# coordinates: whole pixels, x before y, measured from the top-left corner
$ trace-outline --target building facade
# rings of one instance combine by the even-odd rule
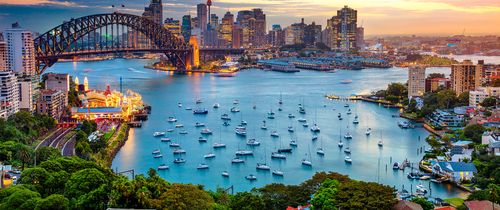
[[[181,25],[180,21],[172,18],[166,18],[163,25],[164,27],[165,28],[169,30],[173,35],[177,37],[181,37]]]
[[[12,115],[19,111],[19,89],[16,74],[12,71],[0,71],[0,104],[1,110],[4,110],[5,114],[4,116],[7,118]]]
[[[182,18],[182,20],[181,33],[184,38],[184,39],[186,42],[189,41],[191,35],[192,25],[191,15],[184,15]]]
[[[0,41],[0,71],[7,71],[8,69],[7,65],[7,61],[8,57],[7,58],[8,53],[7,48],[7,43],[3,41]]]
[[[408,98],[421,97],[424,95],[425,91],[425,76],[426,68],[423,66],[413,66],[408,68]]]
[[[485,99],[489,97],[496,97],[496,98],[500,97],[500,87],[480,87],[473,91],[470,91],[469,94],[469,106],[474,107],[476,107],[480,105],[483,101]]]
[[[29,77],[25,76],[26,77],[18,77],[19,99],[19,109],[23,111],[26,111],[31,113],[35,111],[36,100],[35,93],[36,89],[33,80],[34,78]]]
[[[475,65],[469,60],[465,60],[459,64],[453,64],[451,68],[451,80],[452,88],[458,95],[462,93],[467,92],[474,90],[479,87],[480,87],[481,83],[482,71],[482,65],[480,64]]]
[[[311,23],[313,24],[306,25],[304,28],[304,42],[306,45],[315,46],[317,42],[321,42],[321,38],[322,26],[320,25],[318,25],[314,22]]]
[[[365,47],[364,36],[364,27],[358,27],[356,31],[356,46],[359,50],[363,51]]]
[[[450,89],[451,87],[451,83],[450,79],[446,78],[426,78],[425,83],[425,92],[435,92],[441,89]]]
[[[144,8],[143,17],[144,17],[149,19],[155,23],[159,25],[163,25],[163,9],[162,0],[151,0],[149,6]]]
[[[68,106],[66,98],[66,94],[64,92],[57,90],[41,90],[40,93],[40,97],[37,104],[37,113],[40,114],[45,114],[54,118],[55,119],[60,119],[60,118],[65,111],[67,106]]]
[[[7,47],[7,69],[13,71],[18,74],[34,75],[36,73],[35,62],[35,53],[33,37],[32,32],[28,31],[24,29],[20,28],[18,24],[13,24],[12,28],[5,30],[4,34]]]
[[[234,16],[235,15],[231,14],[228,10],[222,19],[221,27],[220,28],[220,32],[221,38],[227,41],[229,45],[232,45],[232,40],[233,36],[232,35],[234,24]]]
[[[70,89],[70,78],[69,74],[63,74],[49,73],[45,75],[45,89],[55,90],[59,90],[64,92],[68,92]]]

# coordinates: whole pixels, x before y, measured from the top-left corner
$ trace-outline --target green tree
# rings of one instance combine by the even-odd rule
[[[78,196],[86,194],[98,188],[102,185],[108,183],[108,179],[105,174],[98,170],[94,168],[84,169],[72,174],[70,178],[65,185],[65,195],[69,198],[77,198]]]
[[[338,207],[341,209],[391,209],[395,204],[397,202],[394,195],[397,191],[393,188],[375,183],[370,182],[356,181],[353,180],[349,182],[342,182],[337,193],[336,200],[339,202]]]
[[[206,210],[211,209],[214,203],[213,198],[199,186],[188,184],[174,184],[168,187],[170,188],[162,195],[163,201],[162,206],[170,208],[168,209],[177,210],[191,209]]]
[[[480,144],[481,142],[482,135],[486,129],[481,125],[477,124],[473,124],[475,125],[470,125],[466,126],[463,130],[463,134],[465,137],[470,139],[476,143]]]
[[[25,166],[26,163],[30,163],[32,160],[32,156],[33,150],[29,147],[25,145],[19,144],[17,148],[16,149],[16,158],[21,161],[22,165],[22,170],[24,170]]]
[[[265,205],[265,209],[274,210],[285,209],[289,206],[295,206],[299,205],[304,202],[304,201],[309,195],[303,194],[303,190],[298,186],[286,185],[276,183],[270,184],[258,189],[252,190],[255,192],[261,197]]]
[[[492,107],[496,106],[497,100],[495,97],[487,97],[489,98],[485,98],[480,104],[481,106],[486,107]]]
[[[398,97],[403,97],[407,95],[407,88],[404,84],[400,83],[391,83],[390,85],[389,83],[387,90],[386,89],[387,95],[392,95]]]
[[[443,90],[439,92],[438,92],[436,96],[437,96],[437,102],[438,108],[443,109],[448,109],[453,108],[458,101],[456,93],[452,90]]]
[[[415,197],[417,198],[414,198],[410,201],[418,204],[424,209],[422,210],[432,210],[434,209],[434,205],[431,202],[427,201],[427,199],[419,197]]]
[[[39,162],[41,163],[45,161],[53,158],[57,158],[61,157],[61,153],[59,149],[52,147],[42,147],[35,151],[35,153],[37,162]]]
[[[36,205],[35,210],[64,210],[69,209],[69,200],[65,197],[63,195],[57,194],[53,194],[51,195],[38,201]]]
[[[247,192],[238,192],[231,200],[231,206],[230,204],[231,209],[246,210],[261,209],[265,209],[265,205],[261,197],[257,195]]]
[[[0,191],[0,201],[1,201],[0,205],[0,209],[27,209],[28,206],[26,205],[22,208],[23,204],[27,201],[32,199],[36,199],[40,198],[40,194],[37,192],[28,189],[23,186],[13,186],[8,188],[2,189]]]
[[[45,181],[50,176],[48,172],[44,169],[39,167],[34,167],[36,168],[29,168],[23,171],[18,181],[21,184],[25,184],[34,186],[38,192],[43,192],[43,190],[46,186],[45,185]]]
[[[315,194],[311,202],[312,206],[313,204],[314,209],[318,209],[331,210],[337,209],[337,202],[335,198],[338,191],[338,188],[340,184],[338,181],[334,180],[327,179],[321,186]]]

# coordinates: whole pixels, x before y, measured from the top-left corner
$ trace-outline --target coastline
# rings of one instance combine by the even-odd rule
[[[125,144],[128,139],[130,128],[127,123],[122,123],[117,130],[113,135],[108,141],[108,143],[107,148],[99,153],[95,154],[94,158],[98,164],[106,167],[111,168],[113,159],[114,159],[116,155],[121,149]]]

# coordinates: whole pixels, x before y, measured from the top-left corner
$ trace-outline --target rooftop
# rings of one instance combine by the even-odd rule
[[[455,172],[468,171],[477,172],[477,170],[474,164],[470,163],[458,162],[438,162],[438,163],[442,170],[449,172]]]

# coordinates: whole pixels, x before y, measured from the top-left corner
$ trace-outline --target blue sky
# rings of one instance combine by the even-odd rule
[[[500,0],[494,0],[359,0],[245,0],[213,0],[212,13],[216,13],[220,18],[227,11],[234,13],[242,9],[263,8],[267,16],[267,24],[269,29],[272,24],[280,24],[284,26],[300,21],[303,16],[307,23],[314,21],[324,26],[327,18],[334,16],[337,10],[346,4],[358,10],[359,23],[365,27],[365,33],[369,35],[382,34],[460,34],[465,30],[467,35],[488,34],[500,34]],[[125,8],[122,12],[141,14],[144,7],[148,4],[148,0],[0,0],[0,30],[10,26],[14,22],[19,22],[22,27],[38,32],[44,32],[70,18],[74,18],[98,13],[109,13],[115,11],[111,6],[124,4]],[[197,0],[163,0],[164,10],[164,17],[180,18],[182,15],[190,13],[194,15],[196,11],[195,5],[203,1]]]

